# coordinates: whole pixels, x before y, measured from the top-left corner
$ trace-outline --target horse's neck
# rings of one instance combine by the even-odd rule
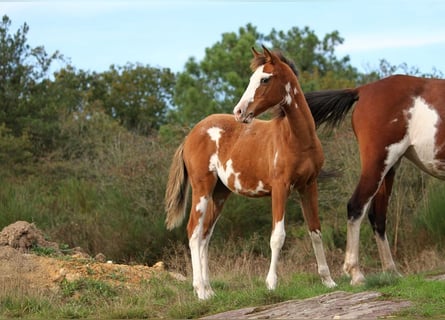
[[[295,82],[289,93],[292,99],[291,99],[290,103],[285,102],[282,107],[287,118],[289,129],[291,133],[300,143],[307,144],[308,147],[315,143],[319,143],[315,125],[312,115],[300,87]]]

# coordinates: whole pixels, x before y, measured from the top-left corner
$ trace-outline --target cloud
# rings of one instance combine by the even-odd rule
[[[435,31],[434,33],[428,32],[424,34],[415,34],[407,32],[402,34],[391,33],[371,34],[364,34],[360,35],[356,34],[349,35],[345,37],[345,42],[337,48],[339,53],[348,53],[372,51],[387,49],[412,48],[417,48],[432,45],[442,44],[445,45],[445,31]]]

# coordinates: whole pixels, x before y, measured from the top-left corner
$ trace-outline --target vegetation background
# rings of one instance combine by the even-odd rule
[[[141,263],[151,265],[160,260],[166,261],[168,268],[190,275],[191,268],[184,225],[170,233],[164,227],[165,216],[163,202],[166,179],[172,155],[189,130],[201,119],[212,113],[230,113],[246,86],[250,75],[251,47],[261,45],[280,50],[295,62],[300,72],[300,81],[304,91],[352,87],[388,76],[397,72],[428,77],[443,77],[439,70],[428,74],[405,64],[395,66],[382,59],[379,68],[362,74],[350,64],[348,56],[338,57],[334,49],[344,40],[336,30],[320,38],[308,27],[285,30],[271,30],[269,34],[260,34],[255,26],[248,24],[233,32],[225,33],[206,49],[204,58],[199,62],[191,56],[181,72],[174,73],[168,68],[154,67],[133,62],[122,66],[111,65],[108,71],[100,73],[78,69],[67,62],[61,52],[47,53],[43,46],[31,47],[26,40],[29,26],[25,24],[17,30],[10,30],[11,22],[8,16],[3,16],[0,25],[0,187],[0,229],[18,220],[33,222],[52,240],[70,247],[80,246],[93,255],[102,252],[111,260],[122,263]],[[394,255],[401,271],[407,273],[433,268],[444,254],[445,222],[442,214],[445,189],[437,181],[423,174],[409,164],[403,162],[398,172],[389,211],[388,232]],[[211,269],[244,268],[252,273],[265,273],[269,257],[270,199],[247,199],[232,195],[215,230],[211,246]],[[346,204],[357,182],[360,169],[356,143],[348,120],[341,127],[330,131],[319,129],[327,160],[326,168],[341,170],[341,177],[323,181],[320,185],[320,211],[323,235],[329,261],[336,276],[340,274],[346,235]],[[315,260],[295,194],[287,203],[287,236],[281,264],[292,272],[303,271],[316,272]],[[367,271],[379,270],[378,256],[370,227],[363,226],[361,249],[363,264]],[[55,62],[62,66],[52,74],[48,71]]]

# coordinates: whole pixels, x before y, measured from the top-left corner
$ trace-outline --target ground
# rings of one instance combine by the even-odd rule
[[[113,263],[100,254],[93,258],[82,252],[80,248],[71,250],[70,254],[56,257],[47,254],[41,255],[33,253],[28,253],[32,247],[38,247],[37,252],[56,253],[60,251],[58,245],[45,240],[42,232],[36,228],[34,224],[20,221],[4,228],[0,234],[0,283],[6,284],[10,282],[11,284],[19,282],[26,286],[44,289],[57,290],[62,280],[72,281],[83,278],[87,278],[119,284],[123,280],[128,287],[139,284],[142,280],[150,278],[154,273],[164,271],[164,264],[160,262],[151,267],[140,265],[126,265]],[[186,280],[181,274],[170,273],[174,278]]]
[[[69,256],[61,253],[58,245],[45,240],[42,232],[36,228],[34,224],[22,221],[18,221],[2,230],[0,234],[0,283],[4,286],[21,284],[25,287],[53,290],[58,290],[61,281],[73,281],[83,278],[89,278],[119,285],[123,283],[129,288],[139,285],[141,280],[148,279],[156,273],[165,272],[163,263],[160,262],[151,267],[140,265],[131,265],[116,264],[106,260],[105,256],[100,254],[93,258],[83,253],[81,249],[71,250]],[[315,314],[318,319],[373,319],[390,316],[403,308],[410,306],[410,301],[388,301],[379,299],[381,293],[373,292],[350,293],[339,291],[303,300],[293,300],[267,306],[252,307],[235,310],[207,317],[207,319],[236,318],[240,319],[265,318],[271,319],[300,318],[313,319]],[[186,280],[184,276],[176,273],[168,273],[173,277],[179,280]],[[37,247],[42,254],[36,254],[36,250],[29,250]],[[47,253],[59,254],[54,258]]]

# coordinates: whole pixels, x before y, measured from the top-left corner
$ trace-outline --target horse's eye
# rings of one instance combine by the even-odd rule
[[[260,82],[262,83],[260,84],[267,84],[269,82],[270,78],[271,77],[266,77],[268,78],[262,78]]]

